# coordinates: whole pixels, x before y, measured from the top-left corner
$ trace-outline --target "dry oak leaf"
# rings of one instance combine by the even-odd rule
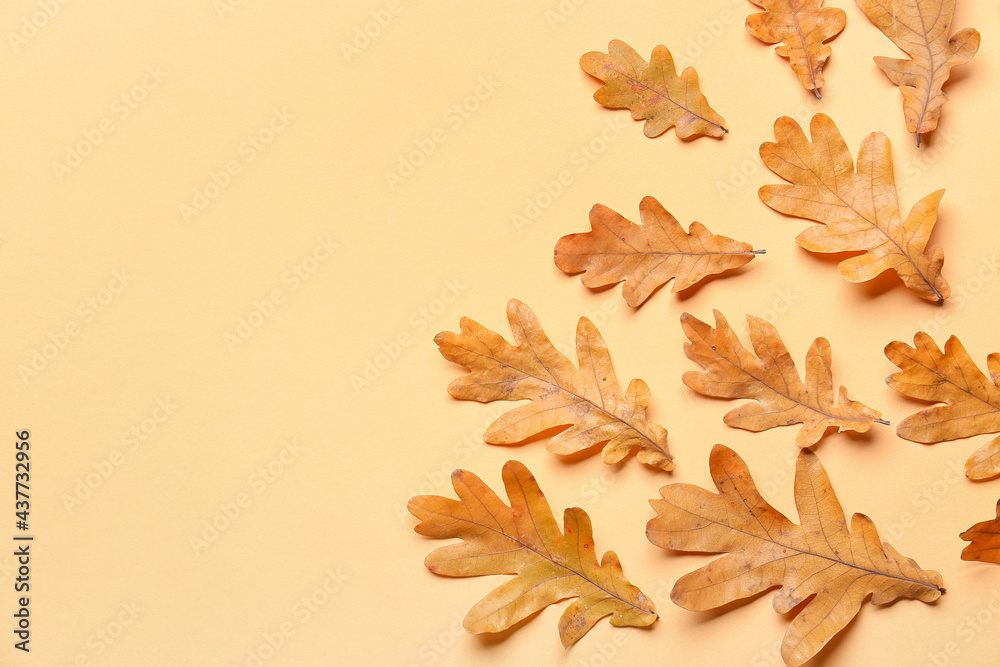
[[[805,88],[814,92],[816,98],[822,98],[819,90],[824,84],[822,69],[831,52],[831,48],[824,43],[841,32],[846,25],[846,13],[841,9],[833,7],[823,7],[823,0],[750,0],[754,4],[762,8],[764,12],[749,15],[746,20],[746,29],[755,37],[768,44],[782,43],[776,49],[777,54],[788,59],[792,68]]]
[[[916,562],[899,554],[890,544],[882,543],[869,516],[854,514],[850,528],[827,475],[815,453],[807,449],[798,454],[794,486],[796,507],[802,524],[795,525],[759,495],[745,462],[731,449],[717,444],[710,454],[710,470],[719,495],[690,484],[677,483],[661,487],[662,500],[649,501],[658,515],[647,523],[647,539],[663,549],[728,554],[677,580],[670,598],[685,610],[704,611],[781,586],[772,603],[776,612],[785,614],[806,602],[785,633],[781,653],[787,665],[800,665],[811,658],[858,613],[864,600],[871,594],[873,604],[885,604],[904,597],[932,602],[944,594],[940,573],[920,569]]]
[[[639,462],[668,471],[675,467],[667,446],[667,432],[663,427],[649,423],[645,417],[651,393],[642,379],[633,379],[623,395],[614,371],[606,344],[595,326],[585,317],[580,318],[577,328],[577,355],[580,362],[579,369],[550,342],[535,315],[526,305],[513,298],[507,304],[507,315],[513,335],[513,346],[495,332],[466,317],[460,320],[460,333],[442,332],[434,338],[444,358],[473,371],[451,382],[447,389],[454,398],[481,402],[531,400],[529,404],[518,407],[500,416],[485,432],[484,440],[491,444],[515,444],[555,427],[571,425],[547,441],[547,450],[567,456],[605,442],[603,461],[609,464],[620,462],[632,449],[638,449]]]
[[[825,114],[816,114],[811,121],[811,144],[795,120],[787,116],[778,119],[773,127],[778,142],[761,144],[760,154],[767,168],[793,185],[766,185],[759,189],[760,199],[771,208],[784,214],[812,220],[824,224],[812,226],[797,236],[797,244],[812,252],[828,253],[866,251],[839,263],[841,276],[852,283],[867,281],[892,268],[910,289],[924,299],[941,302],[950,295],[950,288],[941,273],[945,255],[939,246],[925,248],[937,218],[938,204],[945,190],[932,192],[916,204],[904,222],[901,218],[895,185],[889,139],[880,132],[872,132],[863,140],[858,156],[857,173],[849,150],[834,122]]]
[[[562,533],[534,477],[522,463],[509,460],[503,467],[502,476],[510,504],[509,508],[478,476],[461,469],[453,471],[452,482],[459,500],[436,496],[416,496],[409,500],[408,511],[422,521],[415,527],[416,533],[437,539],[462,538],[462,543],[437,548],[426,557],[425,566],[436,574],[459,577],[499,574],[518,575],[488,594],[467,613],[463,625],[471,633],[501,632],[554,602],[571,597],[579,598],[567,607],[559,622],[559,633],[564,647],[574,644],[602,618],[611,615],[612,626],[649,627],[657,618],[652,601],[626,579],[616,553],[607,551],[598,565],[590,518],[581,508],[566,508]]]
[[[927,333],[919,332],[914,336],[914,348],[901,341],[890,342],[885,349],[885,355],[901,370],[885,379],[890,387],[911,398],[948,404],[923,410],[904,419],[897,427],[897,434],[907,440],[928,444],[985,434],[1000,432],[1000,353],[990,354],[987,359],[989,379],[981,372],[957,337],[951,335],[942,352]],[[984,480],[1000,475],[1000,436],[972,454],[965,464],[965,472],[971,480]]]
[[[664,45],[655,46],[649,63],[623,41],[611,40],[607,54],[598,51],[590,52],[581,57],[580,65],[588,74],[606,83],[594,93],[594,100],[606,107],[616,109],[630,108],[634,120],[646,120],[643,133],[648,137],[657,137],[676,125],[676,135],[682,139],[697,135],[721,137],[729,131],[724,126],[725,120],[709,106],[705,96],[700,92],[697,72],[688,66],[678,78],[672,56]]]
[[[962,551],[961,556],[962,560],[987,562],[1000,564],[1000,501],[997,502],[996,518],[977,523],[959,535],[961,539],[970,542]]]
[[[713,235],[701,222],[692,222],[689,234],[680,224],[655,198],[647,196],[639,203],[641,225],[636,225],[606,206],[597,203],[590,211],[591,232],[567,235],[560,238],[555,247],[555,265],[568,274],[584,273],[582,281],[586,287],[597,288],[624,282],[623,295],[629,306],[638,307],[661,285],[673,279],[672,292],[684,290],[706,277],[745,265],[764,250],[754,250],[750,244],[723,236]]]
[[[948,98],[941,90],[953,67],[967,63],[975,56],[980,44],[980,35],[975,29],[967,28],[949,37],[956,4],[955,0],[857,0],[857,4],[873,23],[912,59],[899,59],[877,56],[873,59],[892,82],[899,87],[903,97],[904,115],[908,131],[917,133],[917,147],[921,142],[921,134],[933,131],[937,126],[942,107]]]
[[[702,366],[704,370],[684,372],[683,383],[693,390],[707,396],[732,399],[747,398],[753,401],[726,413],[724,420],[727,425],[756,432],[797,423],[803,424],[796,437],[796,445],[807,447],[816,444],[830,427],[862,433],[868,431],[874,422],[888,425],[879,412],[849,398],[845,387],[840,387],[839,397],[834,394],[831,365],[831,347],[826,338],[816,338],[806,355],[805,383],[801,380],[790,355],[773,325],[759,317],[747,316],[753,353],[744,347],[725,318],[718,310],[714,310],[715,328],[685,312],[681,317],[682,327],[690,342],[685,344],[684,351],[688,358]]]

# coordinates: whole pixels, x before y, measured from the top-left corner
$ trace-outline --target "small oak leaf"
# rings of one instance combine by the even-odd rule
[[[682,139],[699,135],[721,137],[729,131],[724,126],[725,120],[709,106],[705,96],[700,92],[697,72],[691,67],[686,68],[681,75],[677,75],[673,59],[667,47],[660,45],[655,48],[648,63],[624,41],[612,40],[607,54],[597,51],[586,53],[580,60],[581,68],[606,84],[594,93],[594,100],[606,107],[617,109],[630,109],[635,120],[646,120],[643,133],[648,137],[657,137],[676,125],[676,135]]]

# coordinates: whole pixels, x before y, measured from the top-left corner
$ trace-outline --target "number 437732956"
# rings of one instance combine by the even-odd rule
[[[30,433],[25,430],[16,433],[17,438],[15,460],[15,503],[16,527],[20,530],[24,531],[28,530],[28,520],[30,508],[29,484],[30,480],[30,446],[29,441]]]

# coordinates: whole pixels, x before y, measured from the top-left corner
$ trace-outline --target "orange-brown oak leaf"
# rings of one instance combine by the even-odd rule
[[[693,485],[677,483],[660,488],[662,499],[649,501],[658,515],[647,523],[647,537],[655,546],[678,551],[727,554],[677,580],[670,598],[686,610],[705,611],[779,587],[772,603],[776,612],[786,614],[805,602],[785,633],[780,653],[787,665],[800,665],[811,658],[856,616],[868,595],[874,604],[885,604],[905,597],[932,603],[944,593],[940,573],[920,569],[915,561],[901,556],[890,544],[881,542],[871,518],[854,513],[850,526],[817,455],[807,448],[798,454],[794,486],[796,508],[802,524],[796,525],[773,507],[760,495],[745,463],[732,449],[717,444],[710,454],[710,469],[718,495]]]
[[[630,109],[635,120],[646,120],[643,133],[648,137],[657,137],[676,125],[676,135],[682,139],[698,135],[721,137],[729,130],[724,127],[725,120],[710,107],[700,90],[696,71],[688,66],[678,78],[672,56],[664,45],[656,46],[648,63],[626,43],[618,40],[611,40],[607,54],[597,51],[586,53],[580,60],[581,67],[589,74],[606,84],[594,93],[594,99],[603,106],[615,109]]]
[[[635,224],[606,206],[597,203],[590,211],[591,232],[562,236],[555,246],[555,265],[568,274],[584,273],[582,281],[585,286],[595,288],[624,282],[623,295],[629,306],[638,307],[661,285],[673,279],[672,292],[684,290],[706,277],[745,265],[764,250],[754,250],[750,244],[723,236],[713,235],[701,222],[692,222],[689,233],[655,198],[647,196],[639,203],[641,225]]]
[[[928,334],[919,331],[914,337],[914,347],[896,340],[885,347],[885,354],[900,370],[885,379],[890,387],[911,398],[947,404],[922,410],[904,419],[897,427],[897,434],[906,440],[928,444],[985,434],[1000,432],[1000,354],[994,353],[987,356],[988,378],[981,372],[956,336],[948,338],[943,353]],[[965,465],[966,474],[972,480],[984,480],[1000,475],[1000,437],[992,440],[971,455]]]
[[[962,560],[987,562],[1000,564],[1000,501],[998,501],[996,509],[996,518],[977,523],[959,535],[962,540],[970,542],[962,551],[961,556]]]
[[[903,51],[909,55],[911,59],[898,59],[880,56],[874,58],[875,62],[902,93],[904,114],[907,130],[917,134],[917,146],[921,144],[921,135],[933,131],[937,126],[942,107],[948,98],[942,91],[942,87],[949,78],[952,68],[969,62],[979,49],[980,35],[975,29],[967,28],[950,37],[956,0],[857,0],[857,4],[873,23]]]
[[[760,154],[766,166],[792,185],[766,185],[759,189],[760,199],[771,208],[784,214],[820,222],[798,235],[797,244],[812,252],[829,253],[864,251],[839,263],[841,276],[851,282],[866,282],[891,268],[909,288],[923,299],[941,302],[950,295],[950,288],[941,273],[945,255],[939,246],[926,247],[937,218],[938,205],[945,190],[939,190],[926,196],[913,207],[904,222],[901,217],[895,184],[889,139],[880,132],[870,133],[861,144],[856,173],[850,151],[832,120],[824,114],[815,114],[810,127],[812,142],[808,140],[797,122],[789,117],[778,118],[773,127],[777,141],[761,144]]]
[[[642,463],[668,471],[675,467],[667,446],[667,432],[663,427],[647,422],[646,411],[651,396],[648,387],[642,379],[633,379],[623,394],[613,368],[607,347],[597,328],[584,316],[578,321],[576,346],[580,367],[576,366],[551,343],[533,312],[517,299],[510,299],[506,309],[513,336],[513,346],[500,335],[465,317],[460,320],[461,332],[441,332],[434,338],[444,358],[473,371],[451,382],[447,390],[454,398],[482,402],[531,400],[529,404],[518,407],[500,416],[485,432],[484,440],[491,444],[517,444],[554,427],[571,426],[549,439],[546,449],[560,455],[573,454],[604,442],[603,460],[610,465],[619,462],[634,449],[639,449],[637,458]]]
[[[825,42],[833,38],[845,28],[847,14],[841,9],[833,7],[823,7],[823,0],[750,0],[766,11],[749,15],[746,20],[746,29],[755,37],[768,44],[781,44],[775,49],[777,54],[788,59],[791,66],[805,88],[813,92],[817,98],[821,98],[819,90],[824,84],[822,69],[832,50]]]
[[[649,627],[657,618],[652,601],[626,579],[616,553],[607,551],[598,565],[590,517],[580,508],[565,509],[562,532],[534,477],[521,462],[507,461],[501,473],[511,506],[507,506],[478,476],[461,469],[453,471],[452,482],[459,500],[437,496],[415,496],[409,500],[408,510],[421,521],[415,528],[417,533],[437,539],[460,538],[463,542],[437,548],[426,557],[425,566],[436,574],[457,577],[510,574],[517,576],[490,592],[468,612],[463,625],[472,634],[501,632],[545,607],[566,598],[578,598],[568,606],[559,621],[559,635],[565,647],[576,643],[602,618],[610,615],[612,626]]]
[[[753,400],[725,414],[726,425],[752,431],[761,431],[776,427],[801,423],[802,427],[796,437],[796,445],[807,447],[816,444],[830,427],[864,433],[876,422],[886,424],[880,413],[848,397],[846,387],[840,387],[839,396],[834,394],[830,343],[824,338],[815,339],[806,356],[805,382],[801,380],[790,355],[773,325],[759,317],[747,316],[753,353],[744,347],[725,318],[718,310],[714,310],[715,328],[688,313],[681,315],[682,328],[690,342],[685,343],[684,351],[688,358],[702,366],[704,370],[684,372],[683,383],[696,392],[712,397]]]

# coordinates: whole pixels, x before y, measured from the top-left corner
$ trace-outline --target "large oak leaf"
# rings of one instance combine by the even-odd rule
[[[580,364],[579,369],[550,342],[533,312],[523,303],[511,298],[506,311],[513,335],[513,346],[495,332],[468,318],[461,318],[459,333],[443,332],[434,337],[442,356],[473,371],[453,381],[447,389],[454,398],[481,402],[531,400],[529,404],[514,409],[498,418],[485,432],[484,439],[490,444],[515,444],[555,427],[570,425],[547,442],[547,450],[557,454],[572,454],[605,442],[602,459],[609,464],[620,462],[632,449],[637,449],[640,462],[668,471],[675,467],[667,446],[667,430],[646,420],[646,411],[651,396],[648,387],[642,379],[633,379],[623,394],[614,371],[606,344],[595,326],[585,317],[580,318],[577,328],[577,354]]]
[[[522,463],[509,460],[503,467],[503,480],[510,503],[509,507],[473,473],[458,469],[451,476],[458,500],[437,496],[413,496],[407,509],[421,521],[414,529],[420,534],[438,539],[461,538],[463,542],[438,548],[426,557],[425,566],[436,574],[458,577],[513,573],[516,577],[492,591],[468,612],[463,625],[471,633],[501,632],[549,605],[566,598],[577,598],[565,611],[559,621],[559,633],[564,647],[574,644],[602,618],[611,615],[611,625],[645,627],[657,620],[652,601],[626,579],[616,553],[607,551],[598,565],[590,518],[581,508],[570,508],[564,511],[564,527],[561,531],[534,477]]]
[[[745,462],[731,449],[717,444],[710,454],[710,470],[719,494],[688,484],[672,484],[660,488],[662,499],[650,501],[658,516],[647,523],[647,537],[654,545],[671,550],[728,554],[678,579],[670,598],[683,608],[703,612],[780,586],[772,604],[778,613],[787,613],[805,603],[786,631],[780,652],[788,665],[799,665],[811,658],[856,616],[868,595],[874,604],[885,604],[904,597],[932,603],[944,592],[939,573],[920,569],[916,562],[899,554],[890,544],[881,542],[871,518],[855,513],[850,525],[816,454],[804,449],[797,458],[795,481],[795,501],[801,523],[797,526],[759,495]]]
[[[767,167],[792,185],[766,185],[759,189],[759,196],[769,207],[784,214],[812,220],[823,224],[810,227],[795,238],[799,245],[813,252],[828,253],[859,251],[864,253],[842,261],[839,266],[842,277],[851,282],[867,281],[890,269],[895,271],[909,288],[924,299],[941,302],[950,295],[950,288],[941,273],[945,255],[939,246],[926,247],[936,221],[938,206],[944,190],[939,190],[925,197],[913,207],[905,221],[901,217],[895,184],[889,139],[880,132],[870,133],[861,144],[856,173],[850,151],[832,120],[824,114],[815,114],[810,127],[812,142],[808,140],[797,122],[789,117],[778,118],[773,127],[777,141],[761,144],[760,154]]]

